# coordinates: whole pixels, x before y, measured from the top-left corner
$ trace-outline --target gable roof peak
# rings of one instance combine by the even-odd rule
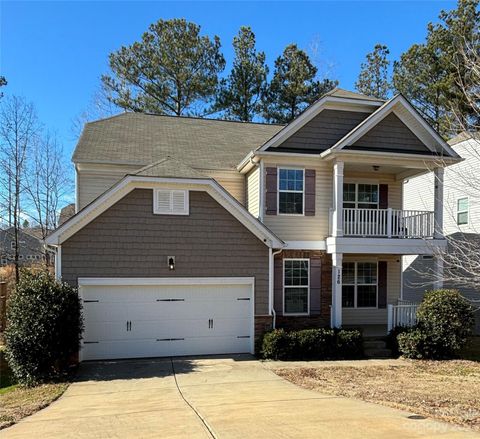
[[[336,87],[324,95],[326,95],[339,98],[365,100],[374,102],[378,102],[382,103],[387,101],[386,100],[352,91]]]

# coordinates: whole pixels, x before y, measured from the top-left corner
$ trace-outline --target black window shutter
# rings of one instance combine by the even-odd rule
[[[380,184],[379,187],[379,208],[382,209],[386,209],[389,207],[388,204],[388,184]]]
[[[384,309],[387,305],[387,271],[388,265],[387,261],[379,261],[378,264],[378,308]]]
[[[309,169],[305,169],[305,203],[304,210],[305,216],[315,216],[315,180],[316,174],[315,170]]]
[[[277,167],[267,167],[266,170],[266,215],[276,215],[277,213]]]

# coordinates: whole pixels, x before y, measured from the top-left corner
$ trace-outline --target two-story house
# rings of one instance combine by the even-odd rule
[[[452,139],[447,143],[465,160],[447,168],[444,177],[444,200],[443,207],[444,235],[450,238],[450,244],[445,251],[455,254],[455,258],[451,259],[448,255],[442,259],[452,264],[452,269],[447,271],[443,281],[443,287],[458,289],[467,299],[471,300],[476,310],[476,332],[480,334],[480,288],[477,277],[472,275],[478,265],[480,245],[480,176],[478,172],[480,165],[480,138],[470,133],[462,133]],[[403,291],[403,298],[408,301],[417,302],[421,301],[426,290],[431,289],[433,283],[437,281],[434,271],[436,262],[431,255],[410,255],[404,257],[403,278],[404,282]],[[434,205],[434,198],[433,189],[435,177],[430,171],[429,173],[409,179],[404,184],[404,204],[406,208],[428,210],[432,209]],[[461,269],[466,266],[466,271]]]
[[[86,124],[73,156],[76,172],[76,213],[47,239],[57,250],[57,277],[79,287],[86,322],[81,358],[89,359],[176,355],[254,352],[254,340],[271,327],[357,326],[387,331],[387,304],[396,303],[401,294],[402,281],[401,260],[403,255],[432,254],[434,248],[446,246],[442,235],[443,167],[462,160],[401,95],[384,101],[335,88],[316,102],[287,126],[128,113]],[[428,170],[433,168],[437,178],[433,211],[404,210],[402,201],[403,181]]]
[[[42,263],[45,259],[45,247],[38,229],[34,228],[18,229],[18,261],[19,265],[30,265],[34,263]],[[13,227],[9,227],[5,229],[0,229],[0,266],[6,266],[14,263],[16,243],[15,242],[15,231]]]

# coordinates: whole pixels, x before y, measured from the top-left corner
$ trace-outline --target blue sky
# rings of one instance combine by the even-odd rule
[[[42,122],[51,130],[56,131],[65,148],[68,157],[75,147],[72,120],[88,107],[100,81],[100,75],[108,71],[107,61],[109,53],[138,39],[151,23],[159,19],[182,17],[201,25],[204,34],[220,36],[227,63],[232,61],[231,41],[241,25],[250,25],[257,36],[257,48],[265,51],[270,65],[288,43],[294,42],[307,51],[313,45],[319,46],[318,59],[321,70],[340,81],[341,88],[353,89],[364,56],[378,41],[390,47],[391,59],[395,59],[413,44],[424,40],[428,21],[436,21],[441,9],[454,9],[456,1],[386,1],[246,2],[174,2],[110,1],[98,2],[76,1],[35,2],[1,1],[0,74],[6,76],[9,83],[4,93],[24,96],[35,104]]]

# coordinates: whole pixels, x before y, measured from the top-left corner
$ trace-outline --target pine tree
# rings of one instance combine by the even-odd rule
[[[148,31],[144,33],[141,40],[110,54],[109,59],[111,74],[102,76],[103,84],[110,94],[109,99],[118,106],[126,110],[141,112],[149,112],[179,116],[184,114],[199,113],[214,97],[218,83],[218,74],[225,68],[225,60],[220,51],[220,40],[216,35],[213,39],[200,35],[200,26],[182,19],[160,20],[149,27]]]
[[[339,82],[327,79],[321,80],[316,80],[317,69],[313,64],[306,52],[298,48],[296,44],[290,44],[285,49],[282,55],[276,59],[273,78],[270,84],[264,103],[264,116],[268,121],[278,123],[288,123],[297,117],[302,111],[316,100],[323,94],[334,88]]]
[[[438,131],[446,136],[454,134],[460,130],[473,128],[478,125],[478,115],[462,90],[462,80],[469,77],[469,68],[462,55],[466,52],[480,53],[480,14],[478,10],[479,0],[459,0],[457,8],[450,11],[442,11],[439,17],[441,22],[437,24],[430,23],[427,28],[427,37],[425,43],[412,46],[408,51],[401,55],[400,60],[394,64],[393,82],[396,90],[406,96]]]
[[[391,90],[391,86],[388,77],[388,69],[391,62],[388,60],[389,50],[386,45],[376,44],[373,51],[366,55],[366,62],[362,63],[359,76],[355,86],[358,91],[363,94],[381,99],[387,99]]]
[[[261,109],[261,102],[266,91],[267,83],[268,67],[265,61],[266,57],[264,52],[257,52],[256,45],[255,36],[250,27],[242,26],[237,36],[234,37],[233,44],[235,55],[231,72],[226,79],[222,80],[220,85],[216,103],[214,107],[217,110],[222,111],[227,118],[242,121],[251,121],[258,115]]]

